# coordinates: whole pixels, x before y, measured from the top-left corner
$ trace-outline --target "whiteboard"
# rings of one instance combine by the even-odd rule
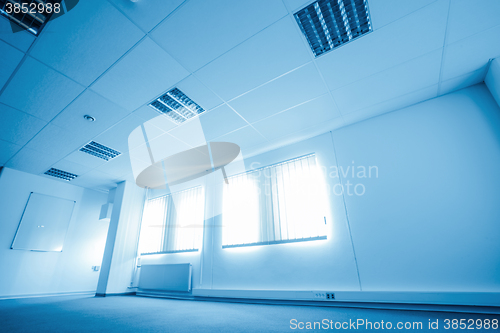
[[[10,249],[38,251],[51,251],[62,252],[64,241],[76,201],[31,192],[13,241]]]

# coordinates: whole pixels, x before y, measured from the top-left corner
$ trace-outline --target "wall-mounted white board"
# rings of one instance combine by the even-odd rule
[[[64,241],[74,208],[76,202],[71,200],[31,192],[11,247],[11,249],[38,251],[51,251],[62,252]]]

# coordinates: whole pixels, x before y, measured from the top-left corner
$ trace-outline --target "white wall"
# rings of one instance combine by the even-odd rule
[[[189,186],[203,185],[206,192],[205,221],[203,251],[186,253],[180,253],[142,256],[142,264],[157,264],[190,262],[193,266],[193,288],[238,289],[311,290],[331,289],[340,290],[359,290],[358,278],[341,196],[335,196],[331,198],[332,209],[327,210],[328,239],[320,241],[222,249],[221,200],[223,179],[221,171],[217,171],[196,184],[190,182]],[[256,168],[314,152],[320,165],[328,166],[335,165],[331,135],[328,133],[312,139],[252,158],[245,159],[246,169]],[[325,179],[331,189],[340,179]],[[231,168],[227,168],[228,176],[231,176]]]
[[[222,249],[222,228],[213,228],[213,282],[211,287],[216,289],[299,290],[359,290],[359,285],[354,257],[341,196],[328,195],[327,188],[332,189],[339,179],[330,178],[323,174],[326,184],[325,193],[329,199],[330,206],[327,212],[327,240],[236,248],[230,248]],[[276,163],[306,154],[315,153],[319,165],[327,169],[336,164],[332,143],[331,135],[327,133],[317,137],[245,160],[248,169],[256,168]],[[215,219],[215,224],[222,225],[220,214]],[[217,190],[217,197],[222,197],[222,185]],[[218,184],[222,184],[222,179],[219,179]],[[222,205],[219,200],[216,205]]]
[[[0,263],[2,267],[0,277],[0,296],[46,294],[72,292],[91,292],[96,290],[97,282],[99,273],[92,270],[92,266],[101,265],[108,224],[98,220],[100,207],[106,202],[106,194],[15,170],[3,167],[0,176]],[[76,201],[75,207],[65,240],[62,252],[36,252],[10,249],[14,237],[29,196],[30,192],[34,192]]]
[[[326,170],[325,179],[329,192],[328,240],[287,244],[221,249],[221,217],[214,212],[220,211],[222,177],[218,171],[205,180],[207,193],[217,193],[207,196],[204,251],[196,253],[153,255],[145,257],[142,263],[171,263],[190,262],[194,265],[194,289],[273,290],[313,290],[367,292],[400,292],[391,300],[410,301],[423,298],[410,292],[476,292],[479,298],[462,294],[434,298],[425,294],[423,302],[445,302],[475,304],[493,304],[483,293],[500,292],[500,242],[500,210],[498,206],[500,182],[500,110],[485,85],[481,84],[371,119],[245,160],[248,169],[254,161],[263,166],[314,152],[320,165]],[[336,177],[332,171],[336,167],[350,170],[348,175]],[[353,194],[354,184],[363,184],[365,193],[360,196]],[[351,182],[350,194],[340,195],[339,181],[347,191],[347,181]],[[366,167],[366,178],[361,178],[358,167]],[[367,300],[361,296],[350,294],[351,299]],[[375,301],[380,294],[367,293]],[[374,167],[370,179],[368,173],[370,166]],[[353,164],[356,172],[354,178],[351,172]]]
[[[363,290],[378,291],[500,291],[500,243],[497,238],[500,233],[500,175],[500,110],[485,85],[481,84],[338,130],[333,133],[338,158],[340,165],[350,165],[354,160],[356,165],[377,165],[379,170],[379,178],[366,179],[366,194],[362,196],[346,196],[346,202]]]

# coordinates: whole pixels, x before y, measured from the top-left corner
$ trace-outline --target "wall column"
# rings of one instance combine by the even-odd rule
[[[125,181],[118,184],[114,197],[113,209],[111,216],[103,259],[97,289],[96,296],[101,296],[131,293],[131,284],[135,267],[135,262],[137,254],[137,246],[145,191],[132,182]]]

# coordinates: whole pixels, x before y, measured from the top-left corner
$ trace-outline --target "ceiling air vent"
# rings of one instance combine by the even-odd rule
[[[307,6],[296,13],[294,15],[303,33],[306,37],[312,50],[316,57],[344,44],[371,31],[371,26],[368,8],[366,0],[318,0]]]
[[[107,161],[116,157],[121,154],[120,152],[98,143],[94,141],[91,141],[91,142],[87,144],[79,150],[81,151],[102,159],[106,160]]]
[[[204,112],[205,110],[188,97],[181,91],[177,88],[174,88],[149,104],[150,107],[167,116],[177,124],[179,124]]]
[[[38,35],[54,13],[58,14],[63,10],[61,6],[61,0],[26,0],[22,1],[18,0],[0,0],[0,14],[19,26],[18,30],[26,30],[38,37]],[[13,25],[13,31],[15,26]]]
[[[43,174],[47,175],[61,179],[68,181],[69,181],[79,176],[76,175],[65,171],[64,171],[54,168],[52,168],[47,171]]]

